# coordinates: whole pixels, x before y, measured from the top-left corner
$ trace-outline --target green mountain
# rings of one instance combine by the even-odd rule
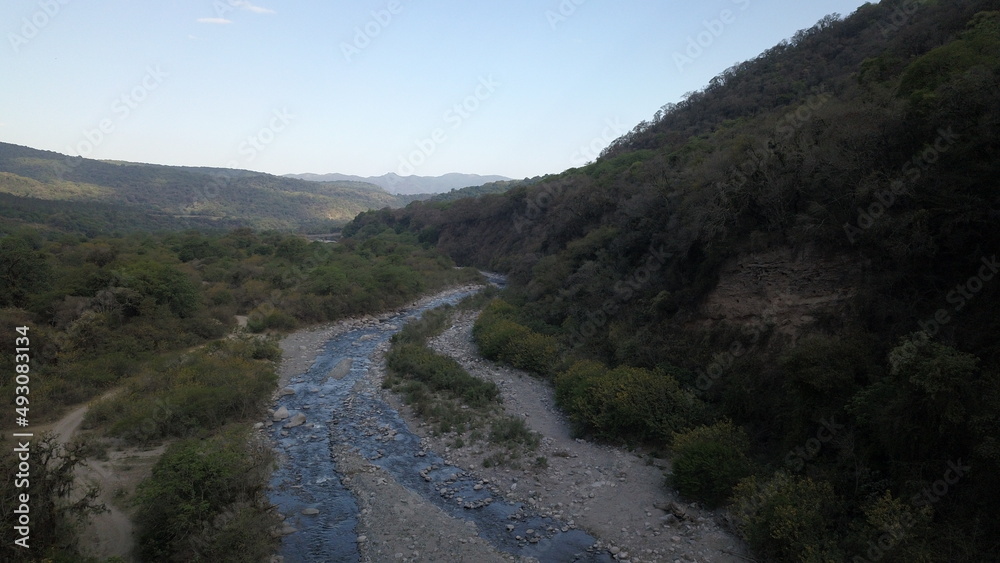
[[[391,195],[373,184],[351,181],[311,182],[249,171],[198,167],[178,167],[86,159],[0,142],[0,192],[11,196],[56,202],[73,202],[70,206],[58,205],[52,209],[59,213],[72,211],[78,203],[88,203],[119,208],[124,215],[157,217],[155,224],[177,227],[188,226],[249,226],[265,229],[298,229],[346,222],[363,210],[404,205],[414,199]],[[38,203],[11,199],[23,207],[39,207]]]
[[[673,487],[692,500],[726,505],[761,561],[988,561],[1000,547],[1000,524],[993,516],[1000,497],[1000,238],[1000,14],[995,0],[888,1],[864,5],[847,18],[833,16],[717,76],[705,88],[662,110],[613,143],[595,163],[495,195],[362,214],[343,231],[361,240],[387,230],[411,231],[463,263],[508,272],[510,287],[477,323],[477,340],[486,354],[552,378],[557,398],[583,433],[673,451]]]

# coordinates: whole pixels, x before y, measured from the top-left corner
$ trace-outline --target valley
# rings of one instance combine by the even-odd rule
[[[31,551],[18,542],[28,526],[0,526],[0,561],[109,563],[157,561],[473,561],[981,563],[1000,550],[1000,480],[1000,284],[996,282],[1000,237],[1000,11],[992,0],[884,0],[823,18],[662,107],[613,140],[595,136],[592,162],[566,154],[573,167],[517,181],[498,176],[282,176],[249,170],[86,159],[0,142],[0,364],[16,367],[16,377],[0,378],[0,394],[17,403],[0,421],[5,448],[30,457],[0,456],[0,473],[32,477],[0,481],[0,520],[31,523]],[[475,115],[453,127],[426,169],[464,170],[480,157],[511,159],[486,129],[531,88],[503,78],[489,98],[473,96]],[[287,159],[288,169],[343,169],[360,139],[350,139],[328,167],[308,128],[329,123],[309,117],[256,159]],[[434,124],[410,108],[398,134],[388,104],[376,106],[388,163]],[[529,153],[557,142],[519,116],[504,125],[512,151],[531,138]],[[389,60],[393,35],[419,19],[405,11],[355,62]],[[607,6],[587,5],[549,31],[561,34]],[[194,22],[231,31],[248,23],[231,14]],[[242,17],[277,16],[269,7],[229,3]],[[386,84],[382,90],[409,100],[420,88]],[[317,159],[299,160],[294,145]]]

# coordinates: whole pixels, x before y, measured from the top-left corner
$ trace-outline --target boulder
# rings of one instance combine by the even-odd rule
[[[287,428],[293,428],[301,425],[306,422],[306,416],[302,413],[296,413],[289,421],[284,427]]]
[[[332,369],[329,375],[329,378],[339,380],[345,377],[350,372],[353,362],[351,358],[344,358]]]

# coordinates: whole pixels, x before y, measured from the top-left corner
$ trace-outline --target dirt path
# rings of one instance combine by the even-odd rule
[[[482,359],[472,341],[471,330],[476,313],[459,312],[451,328],[430,342],[431,347],[456,359],[471,374],[494,382],[500,387],[507,413],[523,418],[529,427],[543,435],[542,445],[535,454],[546,459],[540,467],[526,462],[527,469],[482,468],[482,460],[491,453],[485,444],[477,443],[454,448],[454,436],[431,437],[428,432],[421,432],[437,451],[445,451],[451,461],[499,484],[507,496],[524,502],[546,514],[571,522],[600,539],[604,547],[619,560],[733,563],[744,561],[748,554],[740,541],[716,522],[717,514],[681,502],[663,485],[668,462],[639,456],[624,450],[572,438],[568,422],[555,405],[553,393],[549,385],[520,371],[504,367]],[[421,431],[418,420],[410,420],[411,426]]]
[[[119,557],[126,561],[133,561],[131,555],[134,545],[132,521],[116,497],[123,491],[130,491],[149,474],[152,466],[163,451],[161,447],[149,450],[133,448],[111,452],[106,459],[87,458],[86,465],[77,466],[75,475],[78,486],[97,486],[101,490],[96,502],[105,504],[108,511],[92,516],[80,532],[80,548],[83,553],[100,558]],[[51,431],[59,444],[65,445],[76,436],[91,404],[111,397],[119,391],[114,390],[91,402],[74,408],[60,419],[52,423],[38,428],[39,432]]]

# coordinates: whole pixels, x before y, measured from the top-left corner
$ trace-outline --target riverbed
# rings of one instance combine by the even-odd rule
[[[290,361],[301,369],[287,370],[274,406],[275,415],[268,430],[281,463],[270,483],[269,499],[286,518],[280,554],[286,562],[333,561],[360,561],[371,558],[368,542],[375,540],[358,531],[361,519],[379,519],[371,510],[390,510],[371,505],[371,499],[379,494],[378,487],[393,490],[392,497],[413,496],[405,504],[419,508],[411,519],[444,522],[421,534],[440,534],[439,541],[413,540],[391,556],[395,560],[432,560],[445,556],[475,557],[479,560],[612,561],[606,551],[592,549],[597,539],[556,518],[542,516],[521,502],[506,499],[502,490],[470,471],[447,463],[440,453],[426,447],[394,408],[382,400],[380,390],[368,376],[374,356],[403,325],[431,308],[455,303],[480,289],[469,287],[443,292],[397,312],[349,321],[313,334],[320,339]],[[359,489],[359,481],[371,477],[371,487]],[[448,518],[460,526],[452,530]],[[312,362],[303,361],[314,352]],[[363,490],[366,498],[356,498]]]

